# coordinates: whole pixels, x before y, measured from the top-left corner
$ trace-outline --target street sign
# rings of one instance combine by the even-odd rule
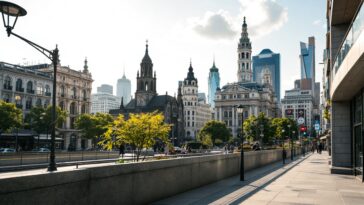
[[[314,126],[316,131],[319,131],[320,129],[320,124],[315,124]]]
[[[299,117],[297,120],[297,122],[299,125],[304,124],[305,121],[303,117]]]

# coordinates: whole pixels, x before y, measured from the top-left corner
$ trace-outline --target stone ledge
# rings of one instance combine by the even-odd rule
[[[330,170],[331,172],[331,174],[336,174],[349,175],[353,175],[353,171],[352,168],[348,167],[339,167],[331,166]]]

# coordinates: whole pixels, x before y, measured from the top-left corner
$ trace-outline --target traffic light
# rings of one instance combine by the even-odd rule
[[[301,126],[300,129],[301,132],[306,132],[307,131],[307,127],[305,126]]]

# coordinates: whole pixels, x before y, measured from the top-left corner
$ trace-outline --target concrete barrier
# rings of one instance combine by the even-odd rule
[[[52,173],[41,173],[34,175],[0,179],[0,204],[109,204],[145,204],[170,196],[220,180],[238,174],[240,165],[240,153],[217,155],[165,160],[126,164],[110,165],[99,167],[88,168],[69,171],[60,171]],[[249,170],[281,160],[282,154],[282,150],[268,150],[264,151],[250,152],[245,153],[245,169]]]

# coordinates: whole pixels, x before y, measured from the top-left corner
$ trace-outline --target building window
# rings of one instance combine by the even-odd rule
[[[192,115],[194,115],[194,111],[192,111]]]
[[[50,86],[48,85],[46,85],[45,88],[45,95],[47,96],[51,96]]]
[[[249,53],[246,53],[246,57],[248,60],[249,56]]]
[[[43,95],[43,86],[41,85],[37,85],[37,94],[39,95]]]
[[[11,90],[12,90],[11,81],[11,79],[8,75],[5,79],[4,85],[4,89]]]
[[[73,99],[77,99],[76,98],[77,91],[75,87],[72,88]]]
[[[16,86],[16,91],[21,92],[25,91],[24,90],[22,84],[22,80],[21,79],[17,79]]]
[[[76,104],[74,101],[72,104],[71,102],[70,109],[70,114],[71,114],[75,115],[76,113]]]
[[[232,117],[232,111],[229,111],[229,117]]]
[[[226,111],[224,111],[224,117],[228,117],[228,112]]]
[[[81,112],[82,114],[86,113],[86,107],[84,103],[81,107]]]
[[[245,57],[245,53],[243,53],[245,52],[241,53],[241,58],[244,59]]]
[[[33,85],[34,84],[30,81],[28,81],[27,86],[27,93],[29,93],[34,94]]]
[[[39,107],[43,106],[42,105],[42,102],[40,98],[38,98],[36,102],[36,106]]]
[[[26,109],[31,109],[32,107],[32,98],[28,97],[30,98],[27,98],[26,103]]]

